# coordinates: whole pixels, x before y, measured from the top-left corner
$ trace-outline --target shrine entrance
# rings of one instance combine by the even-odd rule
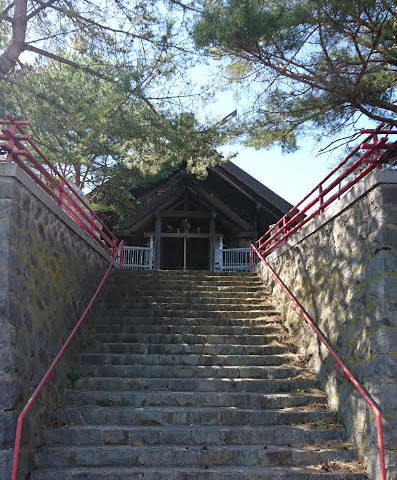
[[[189,238],[191,237],[179,238],[166,237],[161,239],[161,253],[160,268],[163,270],[210,270],[210,259],[209,238]]]
[[[216,214],[205,210],[197,209],[195,210],[168,210],[160,214],[156,220],[154,238],[155,254],[154,252],[155,267],[164,270],[211,270],[214,266],[214,256],[216,236],[215,231],[215,218]]]

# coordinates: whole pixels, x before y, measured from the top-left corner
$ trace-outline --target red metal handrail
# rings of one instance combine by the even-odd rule
[[[83,313],[65,342],[61,348],[43,377],[39,383],[28,401],[18,417],[16,431],[14,446],[11,477],[11,480],[16,480],[17,476],[20,447],[23,422],[26,416],[40,392],[53,374],[54,369],[59,360],[69,345],[75,334],[86,317],[91,307],[98,295],[109,275],[111,269],[118,258],[120,261],[120,267],[122,263],[123,241],[121,241],[107,268],[105,273],[96,290]]]
[[[384,452],[384,445],[382,419],[381,413],[377,406],[364,390],[345,365],[332,348],[321,332],[315,325],[293,295],[282,281],[269,265],[256,247],[251,244],[251,262],[255,262],[254,254],[266,267],[276,282],[280,285],[282,289],[294,305],[294,307],[298,314],[303,317],[306,322],[312,329],[320,340],[325,346],[332,356],[338,365],[337,370],[342,369],[347,379],[351,382],[361,395],[374,413],[376,418],[377,434],[379,461],[381,480],[386,480],[386,476]]]
[[[360,133],[370,133],[367,137],[345,158],[315,187],[299,202],[291,209],[257,241],[259,251],[263,256],[267,255],[304,225],[317,215],[323,213],[326,208],[373,170],[381,167],[383,162],[383,154],[394,144],[388,143],[388,135],[397,134],[397,129],[387,129],[382,122],[375,130],[361,130]],[[361,150],[367,150],[348,167],[348,161]],[[352,178],[349,177],[364,164],[368,164]],[[339,172],[342,167],[346,167],[343,172]],[[342,186],[343,180],[347,180],[346,184]],[[328,194],[332,195],[325,199]],[[379,138],[380,134],[385,136]],[[328,180],[332,183],[327,184]]]
[[[29,121],[16,121],[11,115],[6,114],[7,120],[0,119],[0,144],[8,153],[6,161],[16,163],[82,228],[112,256],[114,256],[118,243],[117,238],[92,209],[88,203],[76,193],[70,184],[23,130],[22,126],[30,125]]]

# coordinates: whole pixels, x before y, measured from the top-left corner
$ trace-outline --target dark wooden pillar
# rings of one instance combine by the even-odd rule
[[[214,256],[215,251],[216,233],[216,227],[215,222],[216,214],[213,210],[210,221],[209,238],[210,247],[209,250],[210,250],[209,255],[210,255],[209,268],[212,271],[216,270],[215,269]]]
[[[161,262],[161,226],[162,222],[160,217],[158,216],[156,217],[155,226],[155,242],[154,263],[154,269],[159,270],[160,270]]]

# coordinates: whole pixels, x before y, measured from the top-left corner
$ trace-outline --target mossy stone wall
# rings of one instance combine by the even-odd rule
[[[383,414],[388,479],[397,478],[397,171],[378,171],[338,202],[330,210],[305,227],[302,232],[289,239],[288,243],[268,256],[269,263],[321,330],[355,377],[378,404]],[[300,350],[321,379],[328,394],[330,405],[340,412],[339,417],[346,426],[347,434],[367,464],[371,479],[379,478],[375,417],[358,392],[336,372],[334,360],[302,318],[297,315],[290,302],[265,268],[261,268],[260,272],[267,287],[282,311],[288,328],[300,345]]]
[[[18,415],[80,316],[104,273],[109,261],[107,257],[79,227],[14,164],[0,164],[0,479],[9,479],[16,421]],[[43,430],[51,421],[52,413],[59,403],[67,380],[67,375],[77,364],[79,345],[89,333],[89,318],[87,323],[77,335],[76,339],[56,369],[53,378],[44,388],[33,408],[27,415],[23,429],[23,445],[18,478],[24,479],[32,468],[32,450],[41,443]]]

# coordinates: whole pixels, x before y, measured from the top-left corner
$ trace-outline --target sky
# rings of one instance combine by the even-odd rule
[[[340,159],[341,152],[337,150],[330,154],[317,155],[319,149],[327,145],[326,140],[320,145],[313,136],[313,138],[306,136],[298,141],[300,149],[293,153],[283,153],[280,147],[275,146],[271,148],[258,150],[238,144],[226,145],[217,149],[224,155],[238,153],[232,161],[240,167],[290,203],[295,205],[324,178]],[[240,92],[240,100],[235,99],[232,92],[221,92],[217,94],[214,102],[207,107],[207,113],[221,120],[235,109],[241,113],[243,108],[240,102],[244,103],[244,91]]]
[[[316,158],[316,147],[312,140],[306,137],[303,148],[291,154],[283,154],[278,146],[267,150],[253,150],[255,149],[235,145],[228,147],[221,148],[220,151],[224,154],[232,153],[237,151],[238,155],[232,161],[276,193],[294,205],[300,201],[312,188],[322,180],[336,163],[336,155],[334,161],[324,156]]]
[[[306,136],[298,139],[299,150],[292,153],[282,153],[281,147],[275,146],[268,149],[255,150],[254,148],[235,144],[218,147],[218,151],[225,155],[237,153],[236,157],[231,160],[240,167],[290,203],[294,206],[311,191],[342,159],[345,151],[343,146],[329,153],[318,155],[320,149],[326,147],[338,137],[323,137],[321,144],[315,136]],[[243,113],[243,109],[249,105],[250,95],[244,91],[243,86],[237,85],[232,89],[218,92],[211,104],[207,105],[205,113],[220,120],[237,108],[238,115]],[[353,129],[346,129],[339,137],[344,137],[356,132],[358,128],[374,128],[378,124],[367,118],[361,118],[357,123],[357,127]],[[208,81],[209,76],[204,67],[200,67],[195,71]],[[352,145],[356,146],[360,142],[360,138]]]

